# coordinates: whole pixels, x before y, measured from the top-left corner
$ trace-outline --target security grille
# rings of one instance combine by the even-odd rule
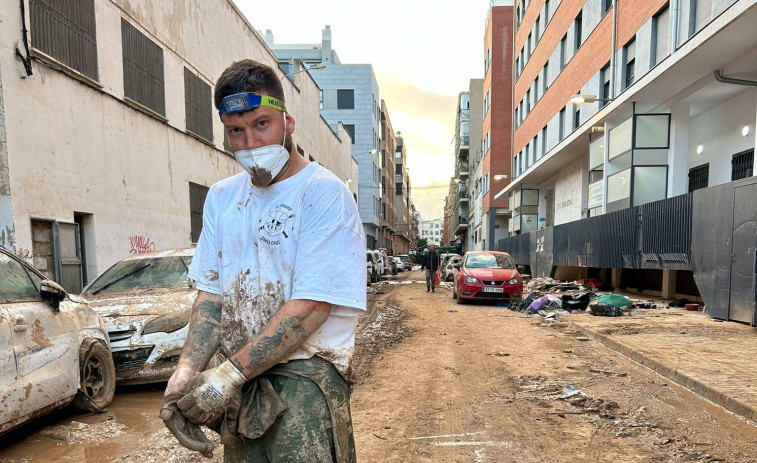
[[[165,117],[165,96],[163,50],[144,35],[137,30],[126,21],[122,19],[123,70],[124,74],[124,95],[129,98]]]
[[[753,176],[754,153],[754,149],[746,151],[734,155],[732,159],[732,181]]]
[[[32,46],[90,78],[98,80],[96,34],[94,7],[94,0],[30,0],[30,21]]]
[[[696,190],[708,187],[709,169],[709,164],[705,164],[691,169],[690,170],[688,175],[689,179],[689,191],[690,193]]]
[[[191,239],[194,244],[198,241],[202,231],[203,211],[205,201],[209,188],[195,183],[189,182],[190,206],[191,228]]]
[[[202,81],[201,79],[185,68],[184,72],[185,94],[186,129],[191,132],[209,141],[213,140],[211,89],[209,85]]]

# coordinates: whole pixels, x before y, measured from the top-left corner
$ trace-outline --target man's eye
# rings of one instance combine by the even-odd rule
[[[229,128],[227,132],[231,135],[235,135],[241,132],[242,131],[238,128]]]
[[[260,121],[257,123],[258,127],[262,128],[267,126],[268,125],[268,121],[262,120],[264,121]]]

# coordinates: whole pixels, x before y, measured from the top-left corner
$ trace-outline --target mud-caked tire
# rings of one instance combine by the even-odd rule
[[[80,386],[72,405],[79,410],[91,412],[102,412],[111,403],[114,396],[116,384],[116,374],[111,352],[101,340],[86,340],[80,348]]]

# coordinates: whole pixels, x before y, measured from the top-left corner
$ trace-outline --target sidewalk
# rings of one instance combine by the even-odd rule
[[[654,370],[663,376],[757,424],[757,328],[730,322],[717,322],[701,312],[688,312],[683,309],[634,309],[630,315],[616,318],[596,317],[587,313],[565,317],[576,329],[637,362]]]

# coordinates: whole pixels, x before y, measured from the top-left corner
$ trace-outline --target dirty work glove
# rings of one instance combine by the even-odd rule
[[[208,439],[202,431],[199,426],[187,420],[181,413],[176,403],[181,398],[183,394],[179,393],[177,394],[167,394],[164,398],[164,404],[160,413],[160,417],[166,426],[177,439],[182,446],[190,450],[200,452],[205,458],[211,458],[214,447],[213,443]]]
[[[179,400],[177,404],[182,413],[187,419],[196,424],[205,425],[218,421],[247,380],[234,364],[227,360],[218,367],[205,371],[191,379],[185,387],[186,394]]]

